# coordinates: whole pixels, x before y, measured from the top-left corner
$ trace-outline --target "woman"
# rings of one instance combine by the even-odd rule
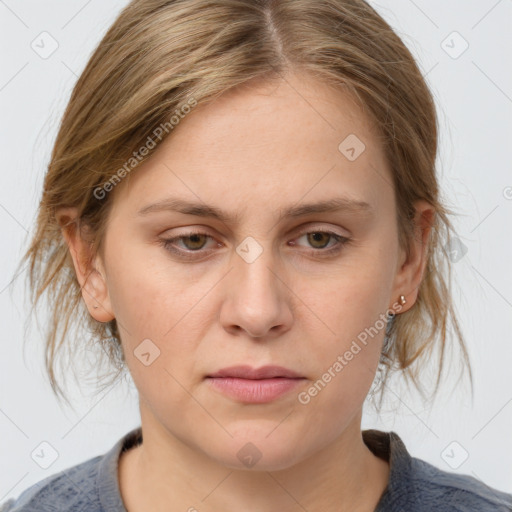
[[[187,511],[339,511],[512,510],[512,496],[490,488],[470,476],[448,473],[411,456],[396,433],[360,429],[363,403],[380,368],[384,384],[390,369],[397,368],[420,387],[415,371],[437,349],[439,353],[439,385],[448,323],[451,319],[466,362],[467,354],[447,291],[449,264],[441,245],[451,230],[449,212],[440,200],[435,168],[437,137],[434,101],[412,56],[387,23],[364,0],[202,1],[134,0],[125,8],[99,45],[75,87],[60,128],[45,181],[35,237],[27,253],[35,302],[46,292],[55,314],[47,339],[48,369],[54,391],[64,397],[53,372],[57,353],[72,349],[70,322],[92,329],[99,350],[104,349],[119,372],[127,367],[140,395],[141,428],[129,432],[108,452],[50,477],[6,504],[2,510]]]

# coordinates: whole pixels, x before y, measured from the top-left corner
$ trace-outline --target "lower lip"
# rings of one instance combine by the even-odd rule
[[[300,384],[305,379],[299,378],[294,379],[288,378],[247,379],[228,377],[207,377],[211,385],[216,389],[233,398],[246,403],[265,403],[274,400],[292,390]]]

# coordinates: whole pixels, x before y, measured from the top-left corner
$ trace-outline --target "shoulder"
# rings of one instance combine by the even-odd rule
[[[512,512],[512,495],[490,487],[473,476],[445,471],[423,460],[410,455],[400,437],[394,432],[384,432],[377,430],[365,430],[362,437],[374,454],[388,461],[390,465],[390,473],[388,485],[379,502],[376,512],[432,512]]]
[[[62,511],[66,510],[95,512],[102,510],[96,492],[96,480],[98,469],[102,456],[97,456],[46,478],[27,488],[15,499],[11,499],[0,506],[0,512],[29,512]]]
[[[142,442],[142,432],[140,426],[129,432],[116,442],[108,452],[89,459],[44,479],[22,492],[17,499],[12,499],[0,505],[0,512],[64,512],[68,511],[79,512],[126,512],[120,492],[117,473],[120,452]]]
[[[476,478],[467,474],[461,474],[444,471],[422,460],[413,457],[411,464],[411,485],[417,501],[423,504],[421,510],[430,511],[437,506],[439,512],[445,511],[470,512],[490,511],[503,512],[512,512],[512,495],[490,487]]]

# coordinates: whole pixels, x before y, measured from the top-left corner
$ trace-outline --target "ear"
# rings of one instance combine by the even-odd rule
[[[56,213],[56,218],[66,242],[72,258],[77,278],[81,288],[83,298],[91,316],[99,322],[107,322],[113,320],[115,317],[112,311],[104,269],[100,256],[92,253],[92,245],[85,235],[88,231],[86,225],[79,229],[78,221],[77,208],[60,208]]]
[[[419,288],[423,278],[426,265],[429,245],[429,237],[435,217],[435,209],[431,204],[423,200],[419,200],[415,202],[416,215],[414,219],[414,235],[410,242],[410,255],[406,254],[405,249],[401,249],[395,277],[395,282],[392,296],[398,298],[401,294],[405,297],[406,303],[401,306],[400,312],[403,313],[412,307],[417,299]]]

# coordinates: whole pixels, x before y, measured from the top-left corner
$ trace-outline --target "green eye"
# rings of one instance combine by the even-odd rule
[[[182,258],[187,258],[192,259],[196,257],[195,252],[199,258],[210,251],[202,251],[207,243],[208,239],[215,240],[211,236],[206,233],[200,232],[189,232],[173,238],[162,240],[162,244],[166,250]],[[308,252],[312,255],[326,256],[338,253],[351,240],[332,231],[312,230],[300,234],[297,240],[303,237],[307,237],[307,242],[311,248]],[[294,240],[289,244],[293,246],[298,245]],[[335,242],[327,249],[331,241]],[[180,248],[178,242],[182,244]]]

